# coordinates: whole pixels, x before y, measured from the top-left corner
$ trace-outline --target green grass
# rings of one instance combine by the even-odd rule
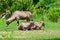
[[[50,39],[36,39],[26,38],[28,39],[24,38],[23,39],[21,38],[3,38],[5,39],[0,38],[0,40],[60,40],[60,38],[56,38]]]
[[[44,30],[53,31],[60,31],[60,21],[56,23],[51,22],[47,19],[45,19],[44,22],[45,22],[45,26]],[[0,31],[7,30],[5,29],[10,30],[17,30],[17,25],[16,21],[12,22],[7,28],[6,25],[6,20],[4,19],[0,19]],[[40,22],[41,20],[41,18],[37,19],[34,19],[35,22]],[[21,20],[20,19],[20,23],[22,22],[26,22]]]
[[[4,19],[0,19],[0,33],[1,31],[0,36],[4,37],[2,38],[0,38],[0,40],[60,40],[60,34],[49,34],[47,33],[48,34],[42,33],[31,31],[18,31],[17,26],[17,25],[16,21],[12,22],[7,28],[6,25],[6,20]],[[44,26],[42,29],[44,28],[44,31],[55,31],[53,32],[57,31],[56,32],[60,31],[60,22],[55,23],[51,22],[47,19],[44,20],[45,24],[45,28]],[[13,36],[17,36],[20,37],[18,36],[23,37],[28,37],[26,38],[13,38]],[[35,22],[40,22],[41,21],[40,17],[39,19],[34,19]],[[24,21],[22,21],[21,19],[20,23],[22,22],[26,22]],[[7,29],[8,31],[4,31]],[[10,30],[11,31],[9,31],[9,30]],[[1,32],[2,31],[4,32]],[[17,32],[14,32],[15,31]],[[5,37],[7,38],[4,38]]]
[[[37,31],[19,31],[21,32],[17,31],[12,31],[14,32],[10,31],[5,32],[7,31],[3,31],[3,33],[0,33],[0,36],[2,36],[4,37],[0,39],[3,40],[60,40],[60,34],[49,34],[47,33],[48,34],[42,33],[37,33]],[[14,38],[12,37],[17,36],[17,38]],[[6,38],[5,39],[5,37],[6,37]]]
[[[3,31],[7,29],[8,30],[17,30],[17,22],[15,21],[11,23],[7,28],[6,25],[6,20],[4,19],[0,19],[0,31]],[[21,20],[20,23],[23,22],[23,20]],[[24,21],[25,22],[25,19]]]

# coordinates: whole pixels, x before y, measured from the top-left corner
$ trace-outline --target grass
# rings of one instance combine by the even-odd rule
[[[18,31],[17,26],[17,25],[16,21],[12,22],[7,28],[6,25],[6,20],[4,19],[0,19],[0,36],[4,37],[2,38],[0,38],[0,40],[60,40],[60,34],[52,34],[48,33],[46,34],[47,33],[42,33],[34,31]],[[51,22],[47,19],[45,19],[44,23],[45,21],[45,27],[42,28],[43,29],[44,28],[44,31],[47,31],[56,32],[54,31],[59,32],[60,30],[60,22],[55,23]],[[35,22],[40,22],[41,21],[40,17],[39,19],[34,19]],[[21,19],[20,23],[22,22],[26,22],[24,21],[22,21]],[[14,38],[15,36],[18,37],[18,38]],[[7,29],[9,31],[4,31]],[[5,37],[6,37],[6,38],[5,39]],[[19,37],[20,37],[21,38],[19,38]]]
[[[5,32],[7,31],[2,31],[2,34],[0,31],[0,36],[2,36],[1,40],[60,40],[60,34],[50,34],[46,33],[48,34],[39,32],[37,34],[37,31],[15,31],[11,32],[13,31],[9,31]]]
[[[39,39],[41,38],[37,39],[33,38],[34,39],[28,38],[27,39],[25,38],[21,39],[23,38],[3,38],[5,39],[0,38],[0,40],[60,40],[60,38],[56,38],[48,39]]]
[[[44,30],[53,31],[60,31],[60,21],[56,23],[51,22],[47,19],[45,19],[44,23],[45,21],[45,26]],[[7,30],[5,29],[10,30],[17,30],[17,25],[16,21],[12,22],[7,28],[6,25],[6,20],[4,19],[0,19],[0,31]],[[41,21],[40,17],[39,19],[34,19],[35,22],[40,22]],[[20,23],[22,22],[26,22],[21,20],[20,19]],[[43,29],[43,28],[42,27],[42,29]]]

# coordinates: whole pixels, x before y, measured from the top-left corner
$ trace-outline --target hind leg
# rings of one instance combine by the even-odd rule
[[[26,19],[28,23],[30,21],[30,17],[28,17]]]
[[[30,21],[34,21],[32,17],[30,20]]]
[[[33,15],[30,16],[30,21],[35,21],[33,19]]]
[[[26,31],[28,29],[24,27],[23,26],[23,31]]]

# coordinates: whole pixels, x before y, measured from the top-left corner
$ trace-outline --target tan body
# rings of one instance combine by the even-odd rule
[[[27,11],[15,11],[13,15],[8,19],[7,19],[6,23],[7,25],[11,23],[12,21],[16,20],[19,25],[19,21],[17,20],[27,20],[27,22],[31,20],[32,15],[31,12]]]
[[[44,22],[22,22],[24,23],[20,23],[18,27],[19,30],[27,30],[29,29],[34,30],[32,29],[36,30],[40,29],[41,31],[41,29],[44,25]]]
[[[34,23],[32,22],[22,22],[24,23],[20,23],[18,27],[19,30],[31,30],[34,25]]]
[[[34,23],[35,27],[33,29],[37,30],[40,29],[40,31],[43,25],[44,27],[44,22],[36,22]]]

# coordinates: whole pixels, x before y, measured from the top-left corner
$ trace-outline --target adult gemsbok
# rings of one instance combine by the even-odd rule
[[[33,21],[32,15],[30,11],[15,11],[13,15],[8,19],[6,21],[7,26],[12,22],[15,20],[16,20],[18,25],[19,25],[19,20],[27,20],[27,23],[29,21]]]

